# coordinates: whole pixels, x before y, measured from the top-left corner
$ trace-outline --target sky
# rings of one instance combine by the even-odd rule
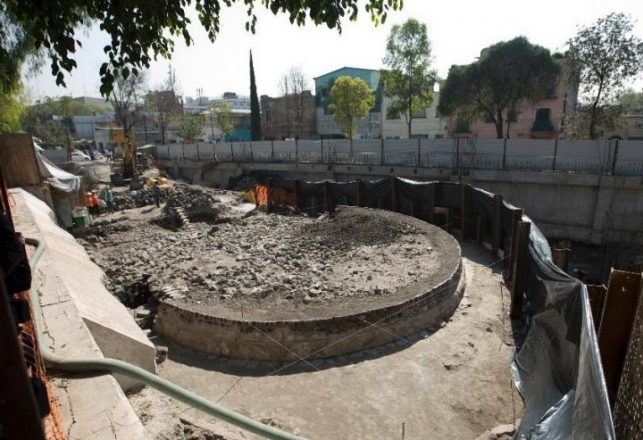
[[[446,76],[451,65],[472,63],[483,47],[524,34],[531,42],[555,51],[563,51],[567,40],[574,35],[579,25],[588,25],[611,12],[624,12],[636,20],[634,33],[643,39],[643,0],[543,0],[519,1],[513,0],[463,1],[405,0],[403,10],[390,13],[385,24],[375,27],[362,7],[356,22],[345,21],[341,34],[324,26],[315,27],[311,22],[304,27],[291,26],[286,15],[275,16],[255,1],[258,19],[255,34],[245,31],[246,11],[242,4],[222,8],[220,32],[216,41],[212,44],[193,14],[190,30],[194,43],[187,47],[182,39],[177,39],[171,61],[160,59],[152,64],[147,74],[149,88],[158,87],[164,80],[170,63],[176,70],[180,95],[196,97],[199,88],[206,97],[217,97],[228,91],[249,96],[249,51],[252,50],[259,95],[279,96],[279,79],[293,66],[300,67],[308,80],[308,87],[314,89],[313,78],[344,66],[378,69],[384,67],[382,60],[391,27],[412,17],[426,24],[432,48],[432,66],[442,78]],[[107,58],[102,49],[110,40],[94,25],[78,34],[84,46],[74,55],[79,67],[67,79],[67,88],[56,87],[46,62],[40,74],[25,74],[25,83],[29,99],[34,101],[45,96],[99,96],[99,67]],[[638,90],[643,89],[643,78],[632,84]]]

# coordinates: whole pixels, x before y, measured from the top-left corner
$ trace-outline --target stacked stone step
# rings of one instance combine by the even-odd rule
[[[189,219],[187,215],[182,207],[176,207],[174,209],[177,220],[178,225],[187,229],[190,229],[192,225],[191,224]]]

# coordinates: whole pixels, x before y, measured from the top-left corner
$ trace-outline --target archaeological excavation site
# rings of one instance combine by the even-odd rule
[[[238,173],[224,189],[213,183],[186,183],[181,170],[149,168],[138,187],[112,185],[113,204],[65,231],[56,222],[57,213],[29,191],[11,188],[8,193],[13,217],[25,236],[34,277],[32,288],[13,299],[31,301],[35,326],[21,327],[23,343],[38,347],[50,373],[44,387],[50,410],[44,421],[51,438],[204,439],[453,439],[568,438],[571,431],[580,438],[601,438],[600,420],[612,418],[609,398],[614,399],[615,422],[632,431],[631,414],[636,412],[636,338],[622,366],[611,361],[625,353],[613,337],[629,315],[634,329],[635,295],[610,295],[576,268],[586,268],[545,235],[536,221],[501,195],[465,182],[395,177],[305,180],[258,172]],[[609,285],[620,293],[640,290],[640,277],[615,269],[609,275]],[[560,231],[561,225],[542,222],[545,231]],[[592,405],[564,406],[572,397]],[[44,374],[43,364],[34,364],[35,374]]]
[[[133,296],[130,301],[155,299],[151,330],[178,344],[205,353],[241,359],[280,361],[333,357],[387,344],[427,328],[437,328],[449,319],[458,305],[464,289],[464,282],[460,248],[456,240],[440,228],[407,216],[374,209],[340,206],[334,213],[312,216],[293,212],[269,213],[259,210],[245,211],[228,206],[214,196],[213,206],[201,211],[190,206],[182,220],[175,219],[176,211],[149,221],[159,226],[146,229],[144,238],[129,240],[125,236],[138,237],[146,224],[136,225],[124,235],[119,225],[131,223],[118,217],[102,227],[106,237],[85,237],[93,243],[89,254],[105,269],[114,293],[125,287]],[[378,323],[378,331],[358,332],[366,323]],[[170,193],[170,204],[176,195]]]

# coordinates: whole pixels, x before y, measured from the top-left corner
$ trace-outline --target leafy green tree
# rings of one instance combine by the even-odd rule
[[[436,80],[436,73],[430,69],[431,46],[428,39],[426,25],[411,18],[405,24],[393,26],[387,42],[386,53],[383,61],[390,70],[383,72],[384,95],[394,99],[386,112],[396,114],[404,114],[408,128],[408,137],[411,139],[413,114],[431,105],[433,98],[433,87]]]
[[[22,130],[22,116],[26,109],[23,98],[21,95],[19,88],[15,88],[9,93],[4,93],[0,94],[0,133],[15,133]]]
[[[506,120],[507,124],[506,136],[509,137],[510,115],[517,116],[520,112],[521,106],[526,102],[534,102],[551,96],[559,76],[560,66],[547,49],[537,45],[533,45],[524,37],[518,37],[510,41],[497,43],[482,50],[479,59],[470,65],[452,66],[440,94],[438,110],[442,115],[468,119],[486,118],[495,124],[497,138],[502,138]]]
[[[260,106],[257,93],[255,76],[252,56],[252,52],[250,52],[250,62],[249,66],[250,70],[250,101],[251,113],[250,117],[251,129],[251,139],[254,141],[258,141],[262,139]]]
[[[223,139],[229,134],[233,132],[235,127],[234,120],[230,106],[225,102],[221,102],[213,109],[214,115],[215,125],[223,135]]]
[[[203,115],[199,114],[185,115],[184,117],[179,125],[179,134],[183,137],[185,141],[189,143],[198,140],[200,136],[203,132],[205,125],[205,119]]]
[[[617,101],[626,113],[634,112],[638,113],[643,112],[643,91],[637,92],[632,89],[627,89],[622,93],[618,96]]]
[[[590,106],[590,119],[588,127],[590,139],[594,139],[598,136],[597,127],[600,123],[601,106],[608,105],[614,94],[621,90],[626,82],[639,74],[643,68],[643,41],[633,34],[633,23],[630,17],[621,13],[613,13],[599,19],[590,26],[582,27],[574,37],[568,41],[569,51],[569,56],[572,61],[580,81],[585,100]]]
[[[123,129],[125,139],[124,140],[123,151],[124,155],[123,176],[126,178],[132,177],[136,171],[136,141],[133,131],[134,126],[143,119],[144,111],[143,99],[145,95],[146,81],[146,76],[143,74],[124,77],[118,77],[109,95],[109,100],[114,107],[115,119]]]
[[[160,57],[169,58],[174,50],[174,36],[182,37],[188,46],[193,42],[189,29],[191,22],[187,12],[194,7],[199,21],[211,41],[215,40],[220,30],[220,10],[242,0],[129,0],[42,1],[28,0],[3,0],[0,4],[0,40],[4,39],[10,25],[26,37],[27,49],[33,52],[44,50],[51,61],[51,71],[59,85],[65,85],[65,72],[71,72],[77,65],[73,57],[80,44],[75,38],[75,31],[89,23],[98,21],[101,30],[109,35],[111,41],[103,49],[107,59],[100,67],[101,85],[100,90],[104,97],[109,95],[117,78],[137,74],[150,66],[151,61]],[[282,13],[288,15],[291,22],[301,26],[309,20],[316,25],[324,24],[330,28],[341,28],[341,21],[346,19],[355,20],[358,14],[358,0],[325,1],[313,0],[243,0],[248,12],[247,30],[254,32],[257,19],[254,8],[257,3],[275,14]],[[384,22],[389,11],[401,9],[402,0],[366,0],[364,7],[375,23]],[[0,50],[0,67],[13,60]],[[19,66],[8,69],[14,73],[20,70]]]
[[[166,135],[167,129],[170,123],[179,119],[183,112],[183,107],[180,103],[176,95],[176,74],[172,66],[169,66],[166,81],[158,88],[145,96],[145,106],[159,130],[161,144],[166,144]]]
[[[57,98],[45,97],[41,102],[27,107],[21,116],[21,124],[23,129],[28,133],[41,139],[46,144],[54,144],[63,145],[70,149],[73,141],[77,138],[73,124],[73,117],[81,115],[90,115],[100,113],[113,112],[113,108],[111,104],[86,104],[73,100],[69,95]]]
[[[596,114],[594,119],[601,122],[595,129],[596,134],[601,136],[619,132],[624,127],[624,120],[622,119],[623,109],[620,105],[605,105],[601,106],[594,112],[590,104],[579,105],[572,117],[568,117],[565,122],[564,129],[565,135],[571,139],[589,139],[589,128],[592,118],[592,114]]]
[[[340,76],[334,83],[330,91],[331,103],[328,108],[334,116],[337,123],[341,126],[344,133],[351,141],[350,156],[352,159],[352,139],[357,127],[357,120],[366,116],[370,109],[374,107],[375,98],[365,81],[360,78],[352,78],[348,76]]]

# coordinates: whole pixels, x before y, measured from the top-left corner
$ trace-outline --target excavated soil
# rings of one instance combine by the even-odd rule
[[[268,214],[252,209],[252,205],[243,204],[239,194],[189,187],[189,198],[184,196],[188,191],[180,186],[169,195],[166,209],[148,208],[129,210],[102,219],[83,240],[91,256],[105,271],[108,277],[108,287],[127,304],[133,307],[153,296],[187,308],[222,317],[240,319],[242,311],[244,319],[261,320],[301,319],[343,315],[401,302],[433,287],[449,278],[459,264],[460,252],[457,242],[440,229],[415,219],[388,212],[362,208],[340,207],[336,213],[315,218],[297,214]],[[192,221],[175,230],[167,227],[167,214],[176,206],[192,213]],[[216,214],[204,221],[194,208],[194,204]]]

